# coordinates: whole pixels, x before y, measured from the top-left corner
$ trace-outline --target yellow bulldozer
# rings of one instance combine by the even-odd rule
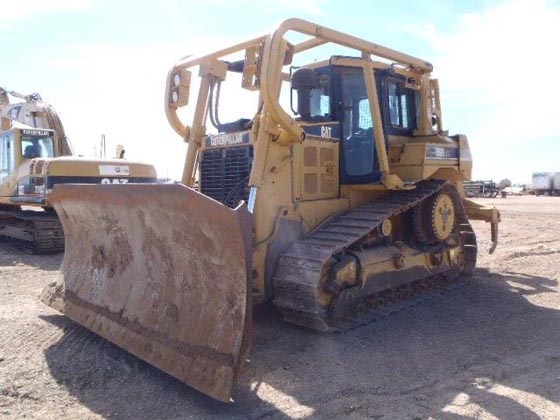
[[[29,251],[36,253],[56,253],[64,250],[64,237],[62,227],[56,214],[49,203],[49,195],[54,185],[62,183],[102,183],[157,182],[155,166],[139,162],[125,161],[121,159],[90,159],[72,156],[73,152],[61,121],[53,106],[43,101],[38,93],[26,95],[0,87],[0,239],[13,242]],[[19,101],[13,104],[9,98],[15,98]]]
[[[444,131],[437,80],[431,78],[431,63],[341,32],[298,19],[288,19],[271,32],[203,56],[183,58],[171,68],[167,78],[165,109],[170,124],[188,144],[182,184],[146,185],[61,185],[55,187],[51,201],[62,219],[67,246],[59,277],[40,294],[43,301],[82,325],[213,398],[228,402],[251,343],[253,306],[267,301],[276,306],[288,322],[321,331],[335,330],[366,316],[370,309],[471,275],[476,264],[477,242],[469,218],[490,221],[491,250],[497,246],[499,211],[467,201],[461,184],[471,176],[472,159],[467,138]],[[184,106],[191,110],[192,124],[184,123]],[[234,115],[225,123],[219,112]]]

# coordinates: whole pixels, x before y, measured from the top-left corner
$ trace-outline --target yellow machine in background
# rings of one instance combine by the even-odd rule
[[[1,120],[0,143],[0,237],[24,245],[27,249],[37,253],[50,253],[64,250],[64,237],[60,223],[50,204],[48,199],[54,185],[62,183],[105,183],[156,182],[156,171],[152,165],[115,159],[89,159],[72,157],[72,150],[59,117],[51,105],[43,102],[38,94],[24,95],[0,88],[0,116]],[[10,95],[23,101],[16,103],[10,103]]]
[[[229,402],[236,379],[251,343],[252,304],[271,300],[289,322],[322,331],[341,328],[374,307],[447,283],[462,275],[471,275],[476,263],[477,242],[468,218],[491,221],[493,250],[497,242],[498,211],[481,207],[465,199],[462,182],[470,178],[472,163],[467,137],[444,131],[437,80],[431,78],[431,63],[349,35],[295,18],[283,22],[275,31],[203,56],[184,58],[168,72],[165,106],[169,123],[188,144],[182,185],[63,185],[55,187],[51,201],[62,217],[68,247],[57,280],[42,292],[42,300],[93,331],[214,398]],[[189,126],[182,121],[178,109],[192,103],[193,119]],[[218,115],[226,109],[238,110],[237,120],[223,123]],[[201,78],[196,96],[190,81],[197,75]]]

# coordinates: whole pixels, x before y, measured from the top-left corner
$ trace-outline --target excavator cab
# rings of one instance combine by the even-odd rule
[[[25,162],[35,158],[47,158],[56,156],[59,149],[56,142],[56,135],[53,130],[41,129],[28,129],[15,127],[0,134],[0,190],[3,196],[8,196],[13,194],[13,190],[17,185],[17,180],[26,175],[29,170],[28,165],[21,165]],[[10,182],[2,182],[9,177],[14,179]]]

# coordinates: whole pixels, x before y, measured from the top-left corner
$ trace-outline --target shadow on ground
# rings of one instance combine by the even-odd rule
[[[14,245],[8,242],[4,242],[0,240],[0,267],[5,266],[9,266],[24,265],[41,269],[47,271],[55,271],[59,270],[63,256],[62,252],[54,254],[32,254],[20,247]]]
[[[534,419],[540,418],[529,407],[496,391],[495,384],[540,396],[547,401],[560,402],[560,393],[548,386],[560,376],[560,310],[533,305],[528,298],[536,294],[557,293],[557,280],[514,273],[495,274],[477,268],[474,279],[464,287],[450,291],[418,306],[406,309],[388,318],[342,334],[319,334],[286,324],[272,308],[259,308],[255,314],[255,329],[251,359],[236,388],[235,403],[225,404],[214,401],[120,349],[62,316],[44,316],[44,320],[64,330],[64,338],[44,351],[53,377],[84,405],[101,416],[121,419],[238,418],[279,418],[298,417],[339,418],[435,418],[454,420],[468,418],[447,408],[461,395],[497,418]],[[531,369],[543,366],[547,369],[536,378],[531,377]]]

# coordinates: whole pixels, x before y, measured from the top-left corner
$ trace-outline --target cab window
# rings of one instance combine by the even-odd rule
[[[53,139],[49,137],[23,136],[21,141],[22,151],[22,156],[27,159],[30,159],[40,157],[54,157],[54,152]]]
[[[330,76],[327,74],[318,74],[318,80],[317,87],[311,90],[310,97],[310,113],[312,118],[326,118],[330,116]]]
[[[389,114],[389,123],[392,129],[407,131],[413,131],[416,127],[416,103],[415,105],[416,92],[412,89],[406,88],[403,80],[388,80],[387,86],[388,92],[387,91]]]

